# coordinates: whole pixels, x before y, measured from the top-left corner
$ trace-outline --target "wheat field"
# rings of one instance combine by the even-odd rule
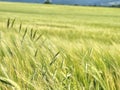
[[[51,5],[20,3],[0,2],[0,90],[120,90],[120,84],[119,86],[120,80],[120,8],[96,7],[71,6],[59,5]]]

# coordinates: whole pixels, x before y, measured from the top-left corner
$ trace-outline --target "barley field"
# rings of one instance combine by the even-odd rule
[[[20,3],[0,2],[0,90],[120,90],[120,29],[120,8],[96,7],[71,6],[59,5],[52,5],[34,4]]]

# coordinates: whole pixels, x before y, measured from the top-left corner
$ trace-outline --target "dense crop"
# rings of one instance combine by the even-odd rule
[[[11,3],[2,2],[0,5],[0,90],[119,90],[120,88],[120,54],[120,9],[116,8],[89,7],[70,6],[48,5],[31,4]]]

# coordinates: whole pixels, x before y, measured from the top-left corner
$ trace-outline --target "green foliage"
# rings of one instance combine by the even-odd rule
[[[45,5],[31,4],[11,3],[1,2],[0,5],[0,90],[57,90],[116,90],[120,89],[119,82],[120,84],[120,39],[119,41],[120,35],[120,29],[119,31],[120,25],[120,14],[118,8],[87,7],[66,6],[52,5]],[[6,26],[5,19],[7,23]]]
[[[49,0],[45,0],[44,4],[51,4],[53,3]]]

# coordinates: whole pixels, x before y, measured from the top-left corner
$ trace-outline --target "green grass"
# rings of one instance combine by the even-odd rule
[[[89,7],[75,6],[50,5],[35,4],[17,3],[0,2],[0,90],[119,90],[120,88],[120,55],[120,9],[118,8]]]

